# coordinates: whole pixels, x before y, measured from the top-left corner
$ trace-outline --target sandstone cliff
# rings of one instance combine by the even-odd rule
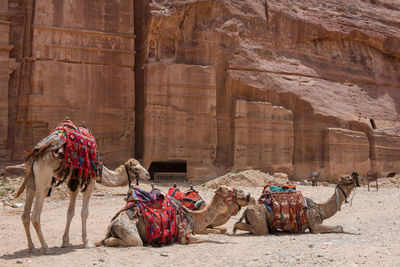
[[[217,134],[215,166],[220,167],[257,168],[275,172],[290,165],[293,176],[304,178],[313,170],[321,170],[324,178],[333,180],[341,173],[357,170],[363,175],[371,170],[382,175],[400,168],[400,149],[391,145],[398,142],[400,95],[400,60],[400,17],[396,15],[400,10],[400,4],[393,1],[319,1],[273,1],[269,0],[235,1],[152,1],[149,5],[151,11],[147,21],[145,62],[153,64],[169,63],[168,69],[174,69],[175,64],[210,66],[214,67],[216,80],[216,111],[217,129],[203,129]],[[274,134],[264,135],[256,124],[261,123],[262,113],[244,118],[239,131],[235,106],[239,99],[281,106],[291,112],[293,133],[288,135],[287,129],[272,120],[265,121],[264,126],[270,127]],[[390,169],[383,158],[391,160]],[[280,150],[275,146],[283,139]],[[168,124],[168,120],[160,120],[161,124]],[[260,108],[252,112],[264,113]],[[345,129],[332,131],[331,127]],[[250,117],[258,118],[254,123]],[[276,160],[274,165],[269,158]]]
[[[0,158],[4,160],[21,160],[24,150],[28,150],[60,120],[68,116],[92,129],[97,138],[106,163],[116,164],[129,156],[141,158],[147,168],[154,162],[186,162],[189,179],[202,179],[219,175],[230,169],[259,169],[265,171],[283,171],[298,179],[307,178],[311,171],[320,170],[324,179],[333,181],[341,174],[355,170],[364,176],[369,171],[383,175],[400,171],[400,124],[400,16],[400,3],[392,0],[356,0],[352,1],[292,0],[135,0],[111,1],[1,0],[0,6],[5,14],[4,23],[10,34],[0,36],[6,48],[1,65],[8,72],[17,69],[2,84],[0,103]],[[12,64],[13,58],[17,61],[17,68]]]

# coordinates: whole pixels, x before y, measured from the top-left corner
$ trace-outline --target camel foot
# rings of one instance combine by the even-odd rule
[[[338,228],[337,232],[339,233],[343,233],[344,231],[343,232],[343,227],[341,226],[337,226],[337,230]]]
[[[64,243],[60,246],[63,248],[72,247],[73,246],[72,243],[68,242],[62,242]]]
[[[28,247],[28,252],[31,253],[35,248],[33,244],[29,244]]]
[[[55,254],[55,251],[52,250],[47,248],[45,251],[43,248],[43,253],[46,255],[51,255]]]
[[[87,244],[83,244],[83,248],[92,248],[96,247],[96,245],[92,243],[85,243]]]

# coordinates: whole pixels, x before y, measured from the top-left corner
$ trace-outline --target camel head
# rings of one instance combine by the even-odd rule
[[[235,205],[244,206],[247,199],[251,198],[248,196],[241,190],[232,189],[226,186],[222,185],[216,189],[214,200],[215,198],[220,208],[220,213],[225,213],[231,205]],[[239,204],[239,200],[240,202],[242,204]]]
[[[339,180],[338,185],[342,187],[349,187],[353,188],[356,184],[356,186],[361,186],[359,185],[358,176],[356,177],[348,175],[342,175],[340,179]]]
[[[125,166],[132,176],[133,177],[137,176],[140,179],[145,180],[149,180],[150,178],[149,172],[135,159],[134,158],[130,158],[129,160],[125,162]]]
[[[241,190],[235,189],[236,191],[236,202],[240,208],[246,206],[251,203],[255,204],[255,199],[252,197],[251,197],[250,193],[246,194]]]

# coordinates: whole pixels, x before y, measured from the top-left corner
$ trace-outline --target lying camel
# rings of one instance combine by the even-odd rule
[[[307,220],[303,225],[300,232],[304,232],[307,228],[313,233],[339,233],[343,232],[343,226],[327,226],[322,224],[323,221],[333,216],[338,211],[340,211],[342,203],[349,196],[355,185],[359,186],[358,181],[348,176],[343,176],[340,180],[335,189],[335,192],[329,200],[322,204],[315,203],[310,199],[306,197],[307,206],[304,210]],[[269,212],[263,204],[258,202],[249,206],[244,212],[240,220],[234,226],[233,230],[234,234],[238,230],[248,231],[253,234],[258,235],[269,234],[269,229],[273,223],[275,215],[273,211]],[[294,229],[289,225],[285,225],[284,232],[293,232]],[[246,222],[242,222],[244,218]]]
[[[130,220],[126,212],[121,212],[114,217],[108,228],[104,239],[96,245],[100,245],[102,244],[113,247],[120,246],[144,246],[142,245],[148,241],[147,237],[146,224],[141,214],[137,212],[132,220]],[[182,206],[181,207],[193,222],[193,228],[191,232],[199,234],[206,234],[214,231],[206,228],[208,225],[216,219],[218,215],[226,213],[230,206],[235,205],[234,203],[240,198],[245,200],[246,196],[242,191],[237,191],[224,186],[219,186],[214,195],[211,201],[204,209],[197,211],[191,211]],[[186,235],[180,234],[178,242],[182,244],[195,243],[202,242],[192,237],[188,239]],[[181,222],[177,221],[178,228],[181,228]],[[174,203],[179,203],[177,200],[173,199]]]
[[[255,204],[255,199],[248,194],[244,197],[241,196],[245,196],[244,195],[242,190],[236,190],[236,193],[239,192],[239,195],[236,196],[236,200],[233,205],[229,205],[227,211],[223,213],[218,215],[215,220],[211,221],[213,222],[207,226],[207,229],[208,233],[214,233],[219,234],[226,233],[226,228],[222,227],[218,227],[223,225],[228,222],[228,221],[232,216],[236,216],[241,209],[241,208],[246,206],[249,204]],[[202,202],[198,209],[199,210],[204,209],[202,208],[206,207],[206,203]],[[191,190],[194,190],[192,186],[191,185]],[[173,186],[176,187],[176,185]]]

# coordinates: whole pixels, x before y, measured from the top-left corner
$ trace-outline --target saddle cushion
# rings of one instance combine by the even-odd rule
[[[306,206],[305,200],[302,195],[300,191],[296,191],[296,185],[277,185],[272,183],[264,186],[263,192],[258,201],[264,204],[269,212],[274,212],[274,220],[272,226],[274,230],[278,229],[282,231],[289,228],[294,232],[300,232],[306,220],[304,209]]]
[[[146,225],[147,233],[147,242],[153,246],[159,247],[163,244],[170,244],[178,238],[178,230],[176,217],[177,215],[177,209],[168,196],[158,190],[152,190],[151,193],[136,187],[132,187],[128,190],[127,203],[122,210],[126,210],[135,207],[139,207]]]
[[[49,135],[38,143],[32,151],[27,154],[26,160],[39,155],[44,152],[58,150],[64,146],[63,153],[59,155],[62,160],[60,166],[57,170],[58,179],[62,179],[71,176],[71,179],[76,179],[80,178],[87,179],[101,176],[103,165],[101,161],[100,156],[97,150],[97,145],[95,139],[91,133],[87,128],[75,126],[71,121],[67,120],[60,123],[56,128],[51,131]]]
[[[204,201],[200,196],[197,191],[193,190],[189,190],[189,191],[185,193],[181,192],[178,188],[171,187],[168,191],[168,195],[180,201],[182,205],[191,210],[198,210],[200,206]]]

